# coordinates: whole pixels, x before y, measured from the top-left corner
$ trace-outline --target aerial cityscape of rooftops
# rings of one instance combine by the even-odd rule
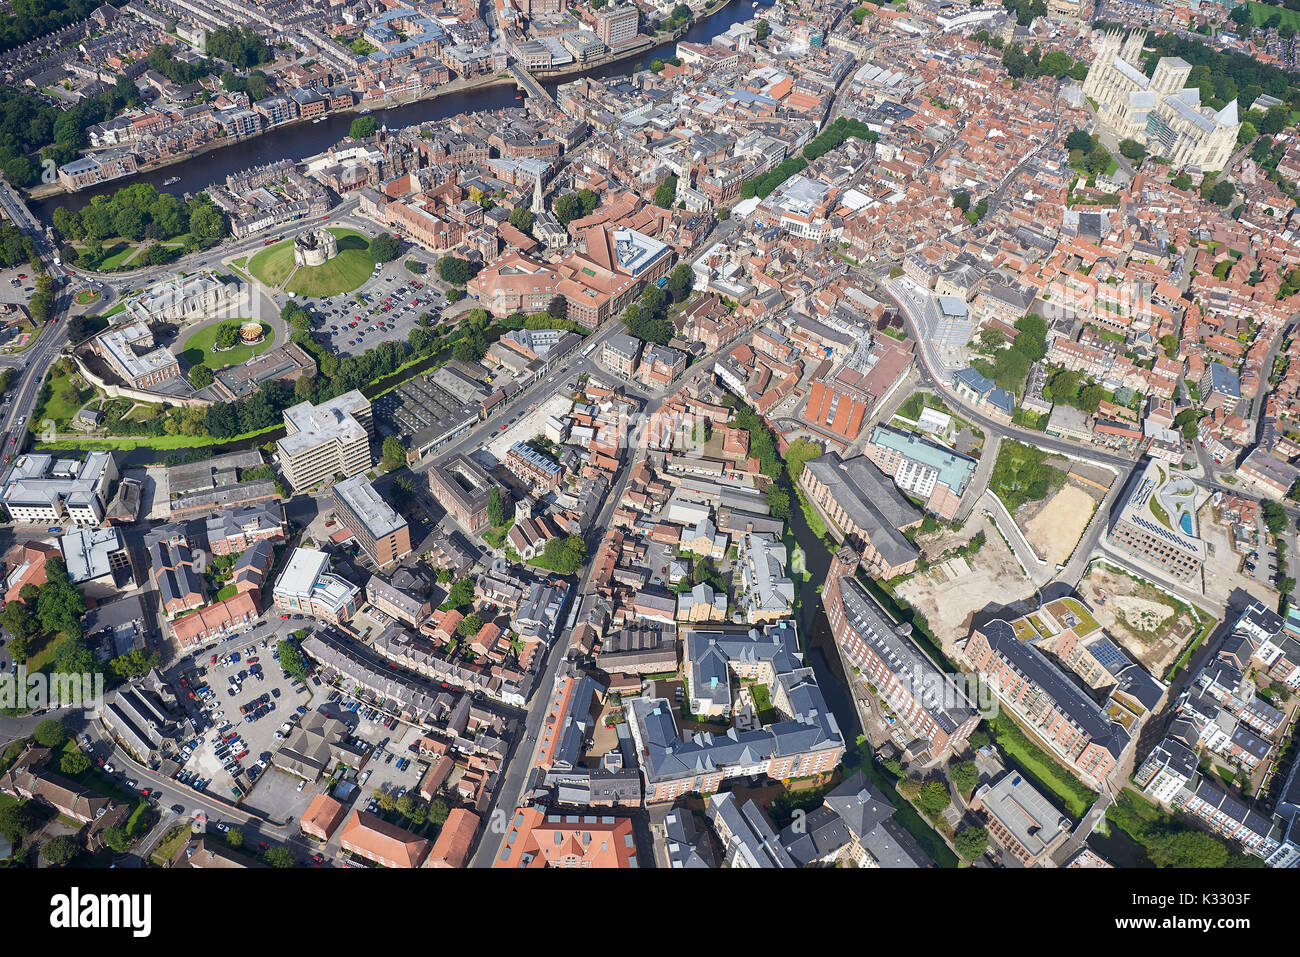
[[[13,868],[1292,868],[1300,865],[1300,606],[1294,597],[1300,479],[1300,12],[1254,0],[693,0],[43,0],[0,15],[0,861]]]

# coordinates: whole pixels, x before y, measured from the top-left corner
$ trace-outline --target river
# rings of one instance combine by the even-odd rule
[[[287,158],[299,161],[323,152],[346,137],[358,112],[329,114],[318,123],[296,123],[195,156],[188,160],[88,189],[28,203],[33,212],[48,224],[56,207],[80,210],[96,195],[110,195],[122,187],[143,182],[176,194],[196,193],[238,171]],[[387,109],[377,109],[368,114],[380,124],[394,129],[447,118],[463,113],[497,110],[522,104],[514,85],[500,85],[439,96]],[[756,11],[747,0],[734,0],[716,13],[693,25],[680,40],[705,44],[732,26],[752,18]],[[677,41],[671,41],[645,50],[636,58],[601,65],[582,75],[599,78],[627,75],[657,58],[665,59],[673,55]],[[542,82],[551,93],[561,84],[577,77]],[[164,187],[165,180],[179,176],[179,183]],[[774,0],[759,0],[759,6],[770,6]]]
[[[790,524],[796,542],[802,551],[807,575],[799,587],[800,612],[798,624],[801,635],[805,636],[806,663],[813,668],[820,689],[844,736],[847,748],[852,750],[861,727],[857,712],[848,689],[849,685],[841,666],[840,660],[823,606],[819,588],[825,582],[832,554],[825,544],[808,526],[795,489],[787,483],[791,504]]]

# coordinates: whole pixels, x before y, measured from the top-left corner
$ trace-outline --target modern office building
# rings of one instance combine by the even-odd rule
[[[333,502],[339,519],[352,533],[368,557],[381,569],[391,567],[411,552],[409,525],[375,490],[372,484],[361,474],[334,484],[332,491]]]
[[[59,459],[43,452],[19,456],[4,476],[0,498],[13,523],[46,525],[70,522],[81,527],[97,526],[103,520],[108,490],[119,474],[110,452],[90,452],[84,461]]]
[[[287,435],[277,443],[280,466],[295,492],[307,490],[341,475],[345,478],[367,471],[373,463],[369,442],[373,426],[371,403],[356,389],[316,406],[304,402],[284,410],[283,417]]]
[[[1055,866],[1051,855],[1068,841],[1071,830],[1069,819],[1060,811],[1018,771],[1009,771],[994,783],[986,783],[977,789],[969,807],[984,820],[992,843],[1002,850],[1003,854],[1016,860],[1026,867],[1050,867]]]
[[[1189,581],[1200,574],[1206,555],[1206,545],[1198,534],[1196,517],[1200,496],[1197,486],[1188,479],[1174,473],[1168,464],[1151,459],[1142,474],[1132,481],[1122,504],[1115,511],[1107,538],[1112,546],[1165,572],[1179,581]]]
[[[862,452],[886,475],[890,476],[901,491],[926,502],[926,508],[942,519],[951,520],[956,516],[964,493],[976,468],[976,460],[915,434],[884,426],[875,426]]]
[[[273,590],[274,605],[284,612],[309,614],[313,617],[334,623],[349,620],[356,612],[360,587],[331,572],[327,553],[315,549],[296,548]]]
[[[616,48],[633,40],[637,36],[638,18],[638,8],[632,4],[610,5],[595,13],[596,34],[602,43],[611,48]]]

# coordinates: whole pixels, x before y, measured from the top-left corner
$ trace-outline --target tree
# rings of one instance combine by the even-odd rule
[[[899,782],[898,787],[899,794],[909,801],[915,802],[919,799],[922,789],[922,783],[919,779],[909,777]]]
[[[952,203],[954,207],[964,213],[969,209],[971,197],[968,191],[959,191],[953,196]]]
[[[1129,160],[1140,161],[1146,157],[1146,148],[1140,143],[1131,139],[1125,139],[1120,141],[1119,146],[1120,153]]]
[[[949,768],[949,778],[958,791],[965,795],[971,793],[978,783],[978,771],[973,761],[966,760],[952,764]]]
[[[765,19],[759,19],[755,24],[755,32],[756,30],[755,40],[760,43],[768,37],[770,33],[770,27],[769,22]]]
[[[656,188],[654,196],[654,204],[665,209],[672,207],[675,196],[678,180],[676,176],[671,175]]]
[[[790,519],[790,502],[789,493],[780,485],[773,483],[766,489],[765,498],[771,515],[784,521]]]
[[[286,869],[294,867],[294,858],[292,853],[287,847],[277,846],[268,849],[262,856],[263,861],[272,868]]]
[[[1147,843],[1147,851],[1152,861],[1158,867],[1191,868],[1221,868],[1228,862],[1228,851],[1223,842],[1208,834],[1188,830],[1155,835]]]
[[[191,368],[188,376],[191,383],[195,389],[202,389],[212,384],[215,379],[214,373],[207,365],[198,365]]]
[[[671,272],[665,285],[665,289],[673,303],[679,302],[687,298],[693,285],[694,275],[688,263],[679,263]]]
[[[985,853],[988,846],[988,834],[985,828],[977,826],[967,826],[958,831],[954,838],[954,846],[959,854],[967,860],[975,860]]]
[[[1231,204],[1236,192],[1232,184],[1228,180],[1223,180],[1215,183],[1210,189],[1206,197],[1212,202],[1222,207],[1225,207]]]
[[[1099,144],[1088,153],[1084,163],[1084,167],[1090,175],[1095,176],[1105,172],[1113,161],[1113,157],[1105,147]]]
[[[10,651],[15,660],[21,660],[27,656],[15,650],[14,645],[21,640],[25,645],[40,632],[40,625],[29,602],[18,600],[8,602],[0,613],[0,623],[9,634],[14,636],[10,644]]]
[[[74,778],[90,769],[90,760],[83,752],[78,750],[66,752],[60,759],[60,769],[63,774]]]
[[[548,540],[544,549],[544,559],[547,567],[561,574],[573,574],[579,570],[585,560],[586,545],[582,538],[576,534],[565,537],[558,537]]]
[[[530,209],[524,206],[517,206],[509,212],[508,221],[510,225],[524,233],[530,235],[534,220],[534,216]]]
[[[32,807],[25,802],[0,806],[0,834],[16,845],[36,828],[37,820]]]
[[[55,750],[62,748],[70,738],[70,733],[64,724],[56,719],[46,719],[39,724],[33,733],[33,737],[37,743],[43,747]]]
[[[437,268],[438,274],[444,281],[453,285],[464,286],[472,276],[472,269],[469,262],[458,257],[446,256],[438,261]]]
[[[1093,140],[1090,134],[1083,130],[1075,130],[1067,135],[1065,143],[1067,150],[1090,151],[1093,147]]]
[[[220,324],[217,329],[215,335],[215,345],[221,349],[229,349],[234,347],[240,342],[239,329],[239,323],[233,322]]]
[[[225,835],[226,841],[230,847],[237,849],[243,845],[245,836],[241,828],[230,828]]]
[[[439,610],[459,609],[470,606],[473,602],[475,597],[475,584],[473,579],[467,578],[461,578],[454,582],[449,590],[446,601],[440,606]]]
[[[372,257],[378,262],[391,262],[399,253],[399,244],[396,238],[387,232],[380,234],[370,241],[369,250]]]
[[[134,649],[109,660],[109,670],[121,681],[143,676],[161,663],[161,654],[156,651],[147,651],[143,649]]]
[[[924,783],[921,788],[917,803],[921,810],[932,816],[936,816],[948,807],[951,802],[950,794],[945,783],[939,780],[932,780]]]
[[[374,135],[377,128],[377,122],[374,117],[368,116],[361,116],[353,120],[350,127],[349,136],[353,139],[364,139]]]
[[[487,509],[489,523],[494,527],[502,527],[508,520],[508,516],[503,498],[502,490],[497,486],[493,486],[490,492]]]
[[[396,436],[386,436],[382,446],[382,457],[389,464],[390,468],[395,468],[406,462],[407,450]]]
[[[41,859],[50,865],[56,867],[68,865],[80,852],[80,845],[74,837],[65,834],[56,836],[48,840],[41,845],[40,852]]]
[[[785,458],[785,466],[787,474],[792,482],[797,482],[806,463],[812,459],[819,457],[823,454],[823,447],[814,440],[800,437],[791,442],[787,450]]]
[[[305,684],[309,679],[307,669],[300,652],[295,644],[287,640],[279,640],[277,644],[281,669],[286,675]]]
[[[109,849],[118,854],[125,854],[132,848],[133,840],[128,834],[125,828],[117,825],[112,825],[104,830],[102,837],[104,843]]]
[[[440,798],[436,798],[429,804],[428,815],[428,820],[435,824],[440,826],[445,823],[449,815],[450,809],[446,801]]]
[[[1279,502],[1269,499],[1262,502],[1261,511],[1265,527],[1275,539],[1287,528],[1287,517],[1285,509]]]

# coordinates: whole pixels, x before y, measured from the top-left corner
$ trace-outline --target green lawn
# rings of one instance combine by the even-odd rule
[[[60,424],[66,424],[84,403],[95,394],[77,375],[80,384],[74,385],[70,377],[52,374],[49,379],[50,389],[49,399],[33,418],[31,425],[34,431],[47,417]],[[78,391],[78,399],[74,402],[66,401],[61,394],[71,386]]]
[[[171,435],[98,439],[73,439],[50,442],[38,442],[34,448],[38,451],[56,451],[75,450],[80,451],[103,450],[129,451],[139,448],[159,450],[172,450],[188,448],[197,448],[236,442],[281,429],[284,425],[277,424],[251,433],[225,438],[218,438],[207,435],[195,436]]]
[[[248,261],[248,269],[256,279],[269,286],[278,287],[286,283],[292,273],[292,279],[284,288],[301,296],[314,297],[331,296],[357,289],[369,277],[376,263],[369,252],[369,241],[361,234],[352,230],[336,228],[329,230],[338,238],[339,252],[336,257],[318,267],[304,267],[294,270],[292,240],[286,240],[259,252]]]
[[[98,271],[104,271],[111,270],[123,264],[137,252],[138,247],[125,243],[113,245],[109,254],[100,265]]]
[[[293,269],[292,240],[286,240],[264,249],[252,257],[248,262],[248,271],[257,279],[268,286],[277,287],[285,280]]]
[[[1280,6],[1275,6],[1253,0],[1247,0],[1247,6],[1251,15],[1254,26],[1262,27],[1267,20],[1275,14],[1280,15],[1280,21],[1282,25],[1289,25],[1300,28],[1300,11],[1290,9]]]
[[[102,294],[100,292],[92,290],[84,290],[78,292],[74,298],[75,303],[81,305],[86,305],[94,302],[100,298]]]
[[[217,323],[200,330],[186,340],[182,357],[188,367],[205,365],[214,371],[231,366],[241,364],[256,355],[263,353],[273,345],[274,332],[268,325],[263,324],[264,341],[254,346],[240,345],[226,351],[214,352],[213,348],[218,330],[225,323]],[[250,320],[242,319],[233,319],[229,322],[241,323]]]
[[[44,638],[41,647],[27,658],[26,665],[29,673],[34,673],[46,668],[51,664],[61,645],[66,641],[68,636],[62,631]]]
[[[1049,754],[1035,745],[1005,712],[1001,712],[988,723],[998,746],[1036,785],[1048,791],[1064,804],[1067,812],[1077,819],[1082,818],[1097,795],[1087,788]]]

